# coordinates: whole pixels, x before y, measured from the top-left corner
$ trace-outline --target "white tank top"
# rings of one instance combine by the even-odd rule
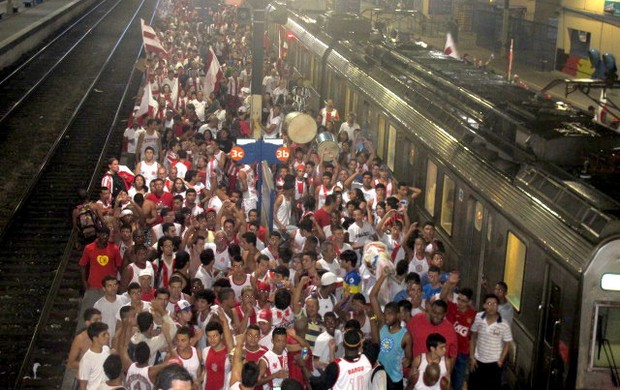
[[[154,149],[154,156],[155,160],[157,160],[159,155],[158,145],[159,135],[156,131],[151,135],[149,135],[148,132],[145,132],[144,135],[142,146],[141,154],[143,157],[145,149],[150,146]]]
[[[280,355],[275,354],[272,350],[269,350],[259,359],[265,361],[267,367],[265,372],[266,376],[274,374],[279,371],[283,369],[288,371],[288,359],[286,350]],[[283,378],[274,378],[271,383],[267,383],[263,385],[263,390],[270,390],[274,387],[282,386]]]
[[[300,181],[296,179],[295,182],[295,200],[299,200],[302,198],[303,194],[306,190],[307,185],[306,184],[305,180]]]
[[[153,387],[153,385],[149,379],[148,372],[149,366],[143,367],[141,368],[137,367],[137,363],[133,363],[128,369],[125,382],[125,386],[130,390],[151,390]]]
[[[254,172],[251,166],[247,165],[244,165],[242,169],[246,174],[247,177],[246,182],[247,186],[247,190],[243,193],[243,198],[245,199],[255,197],[257,196],[257,194],[254,181]]]
[[[300,229],[297,229],[293,239],[295,243],[299,248],[303,248],[304,244],[305,244],[306,238],[301,235],[301,233]]]
[[[357,360],[351,361],[344,359],[336,359],[335,361],[338,366],[338,376],[336,382],[332,388],[334,390],[369,390],[369,381],[372,371],[372,367],[366,356],[362,355]]]
[[[317,210],[321,208],[324,204],[327,196],[331,194],[333,194],[334,190],[333,186],[330,190],[327,190],[326,186],[322,184],[320,188],[319,186],[319,190],[317,202]]]
[[[143,159],[140,163],[140,169],[139,174],[143,176],[144,176],[146,183],[147,187],[149,186],[151,181],[157,178],[157,174],[158,166],[156,161],[152,161],[150,165],[144,160]]]
[[[411,260],[409,264],[408,271],[411,272],[416,272],[420,277],[428,272],[429,266],[428,262],[425,256],[424,256],[422,260],[418,260],[415,251],[414,253]]]
[[[191,348],[192,352],[192,356],[188,359],[184,359],[180,356],[178,357],[182,360],[183,366],[190,374],[195,381],[199,369],[201,365],[197,352],[196,348],[192,346]]]
[[[277,216],[279,221],[285,226],[286,226],[290,225],[291,211],[291,201],[289,200],[285,197],[283,197],[283,200],[280,206],[277,211]]]
[[[428,365],[428,362],[426,354],[422,354],[421,363],[418,368],[419,374],[419,378],[414,388],[416,390],[440,390],[440,382],[442,377],[447,376],[447,369],[445,361],[445,356],[441,358],[441,360],[439,364],[440,368],[440,377],[436,384],[432,386],[428,386],[424,384],[423,379],[423,375]]]
[[[244,282],[240,285],[236,284],[233,280],[233,275],[229,276],[229,280],[231,285],[231,287],[235,292],[236,298],[239,302],[241,299],[241,295],[242,289],[246,286],[252,285],[251,284],[251,275],[247,274],[246,273],[246,278]]]

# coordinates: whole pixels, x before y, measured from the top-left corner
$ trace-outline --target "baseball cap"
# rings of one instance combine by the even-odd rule
[[[246,87],[242,87],[244,88],[241,88],[241,92],[243,93],[250,94],[251,92],[250,88]]]
[[[205,210],[205,214],[210,213],[208,212],[213,212],[217,213],[217,211],[213,208],[209,208]]]
[[[258,314],[257,318],[257,322],[271,322],[272,320],[272,313],[270,309],[262,309]]]
[[[321,276],[321,286],[328,286],[333,284],[343,282],[343,279],[336,276],[333,272],[327,272]]]
[[[191,304],[186,300],[179,300],[175,305],[175,312],[179,313],[178,312],[186,310],[191,310]]]
[[[140,272],[138,274],[139,277],[146,276],[154,277],[153,276],[153,272],[149,269],[142,269],[144,270],[140,270]]]
[[[271,289],[269,284],[259,281],[257,281],[256,284],[258,291],[264,291],[269,292],[270,290]]]
[[[301,170],[305,170],[305,165],[303,164],[299,164],[301,165],[298,165],[296,169],[297,171]]]
[[[133,215],[133,214],[132,210],[128,209],[125,209],[121,211],[120,216],[121,217],[123,217],[129,215]]]

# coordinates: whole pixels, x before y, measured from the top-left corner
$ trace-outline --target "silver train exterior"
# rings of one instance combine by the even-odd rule
[[[515,317],[512,328],[515,341],[509,371],[510,382],[520,388],[549,389],[567,388],[590,389],[613,388],[611,354],[620,359],[620,247],[617,218],[591,199],[584,199],[565,189],[567,183],[574,188],[584,189],[579,183],[545,174],[534,164],[520,163],[513,175],[505,173],[501,158],[490,160],[477,149],[462,141],[463,128],[440,126],[425,111],[425,105],[416,105],[416,85],[406,84],[407,92],[403,93],[403,80],[398,74],[382,74],[380,61],[373,65],[363,59],[364,46],[331,38],[312,23],[313,18],[290,12],[286,25],[270,24],[268,29],[274,43],[291,32],[295,38],[288,42],[288,60],[296,74],[313,81],[311,102],[316,107],[327,98],[333,98],[343,118],[349,112],[356,112],[366,136],[374,141],[378,154],[392,171],[396,179],[422,188],[423,194],[414,206],[417,220],[435,220],[439,237],[445,243],[448,256],[447,267],[462,271],[461,285],[474,288],[477,303],[483,294],[482,281],[505,280],[509,285],[509,299],[515,308]],[[542,180],[549,186],[564,187],[556,199],[551,199],[535,184]],[[563,196],[570,196],[574,203],[559,209]],[[461,89],[464,99],[485,101]],[[437,77],[429,71],[428,78]],[[590,188],[585,193],[597,193]]]

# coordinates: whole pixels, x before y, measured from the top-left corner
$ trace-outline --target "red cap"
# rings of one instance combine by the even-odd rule
[[[262,281],[258,281],[257,280],[256,285],[259,292],[261,291],[268,292],[272,289],[268,283],[260,282]]]
[[[272,313],[270,309],[262,309],[258,314],[257,318],[257,322],[271,322],[272,320]]]
[[[213,208],[209,208],[205,210],[205,214],[210,213],[208,212],[213,212],[217,213],[217,211]]]

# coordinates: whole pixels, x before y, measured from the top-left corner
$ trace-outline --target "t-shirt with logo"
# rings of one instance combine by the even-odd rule
[[[476,315],[476,311],[470,307],[464,312],[459,311],[457,305],[453,302],[449,301],[446,319],[452,323],[457,337],[457,349],[459,354],[469,355],[470,347],[469,341],[470,339],[469,335],[471,327],[474,322]]]
[[[81,258],[79,264],[81,267],[89,266],[89,273],[87,282],[89,287],[97,289],[102,288],[101,282],[104,277],[110,275],[116,277],[119,270],[122,264],[122,259],[118,248],[115,244],[110,243],[104,248],[99,248],[96,241],[85,247]]]

